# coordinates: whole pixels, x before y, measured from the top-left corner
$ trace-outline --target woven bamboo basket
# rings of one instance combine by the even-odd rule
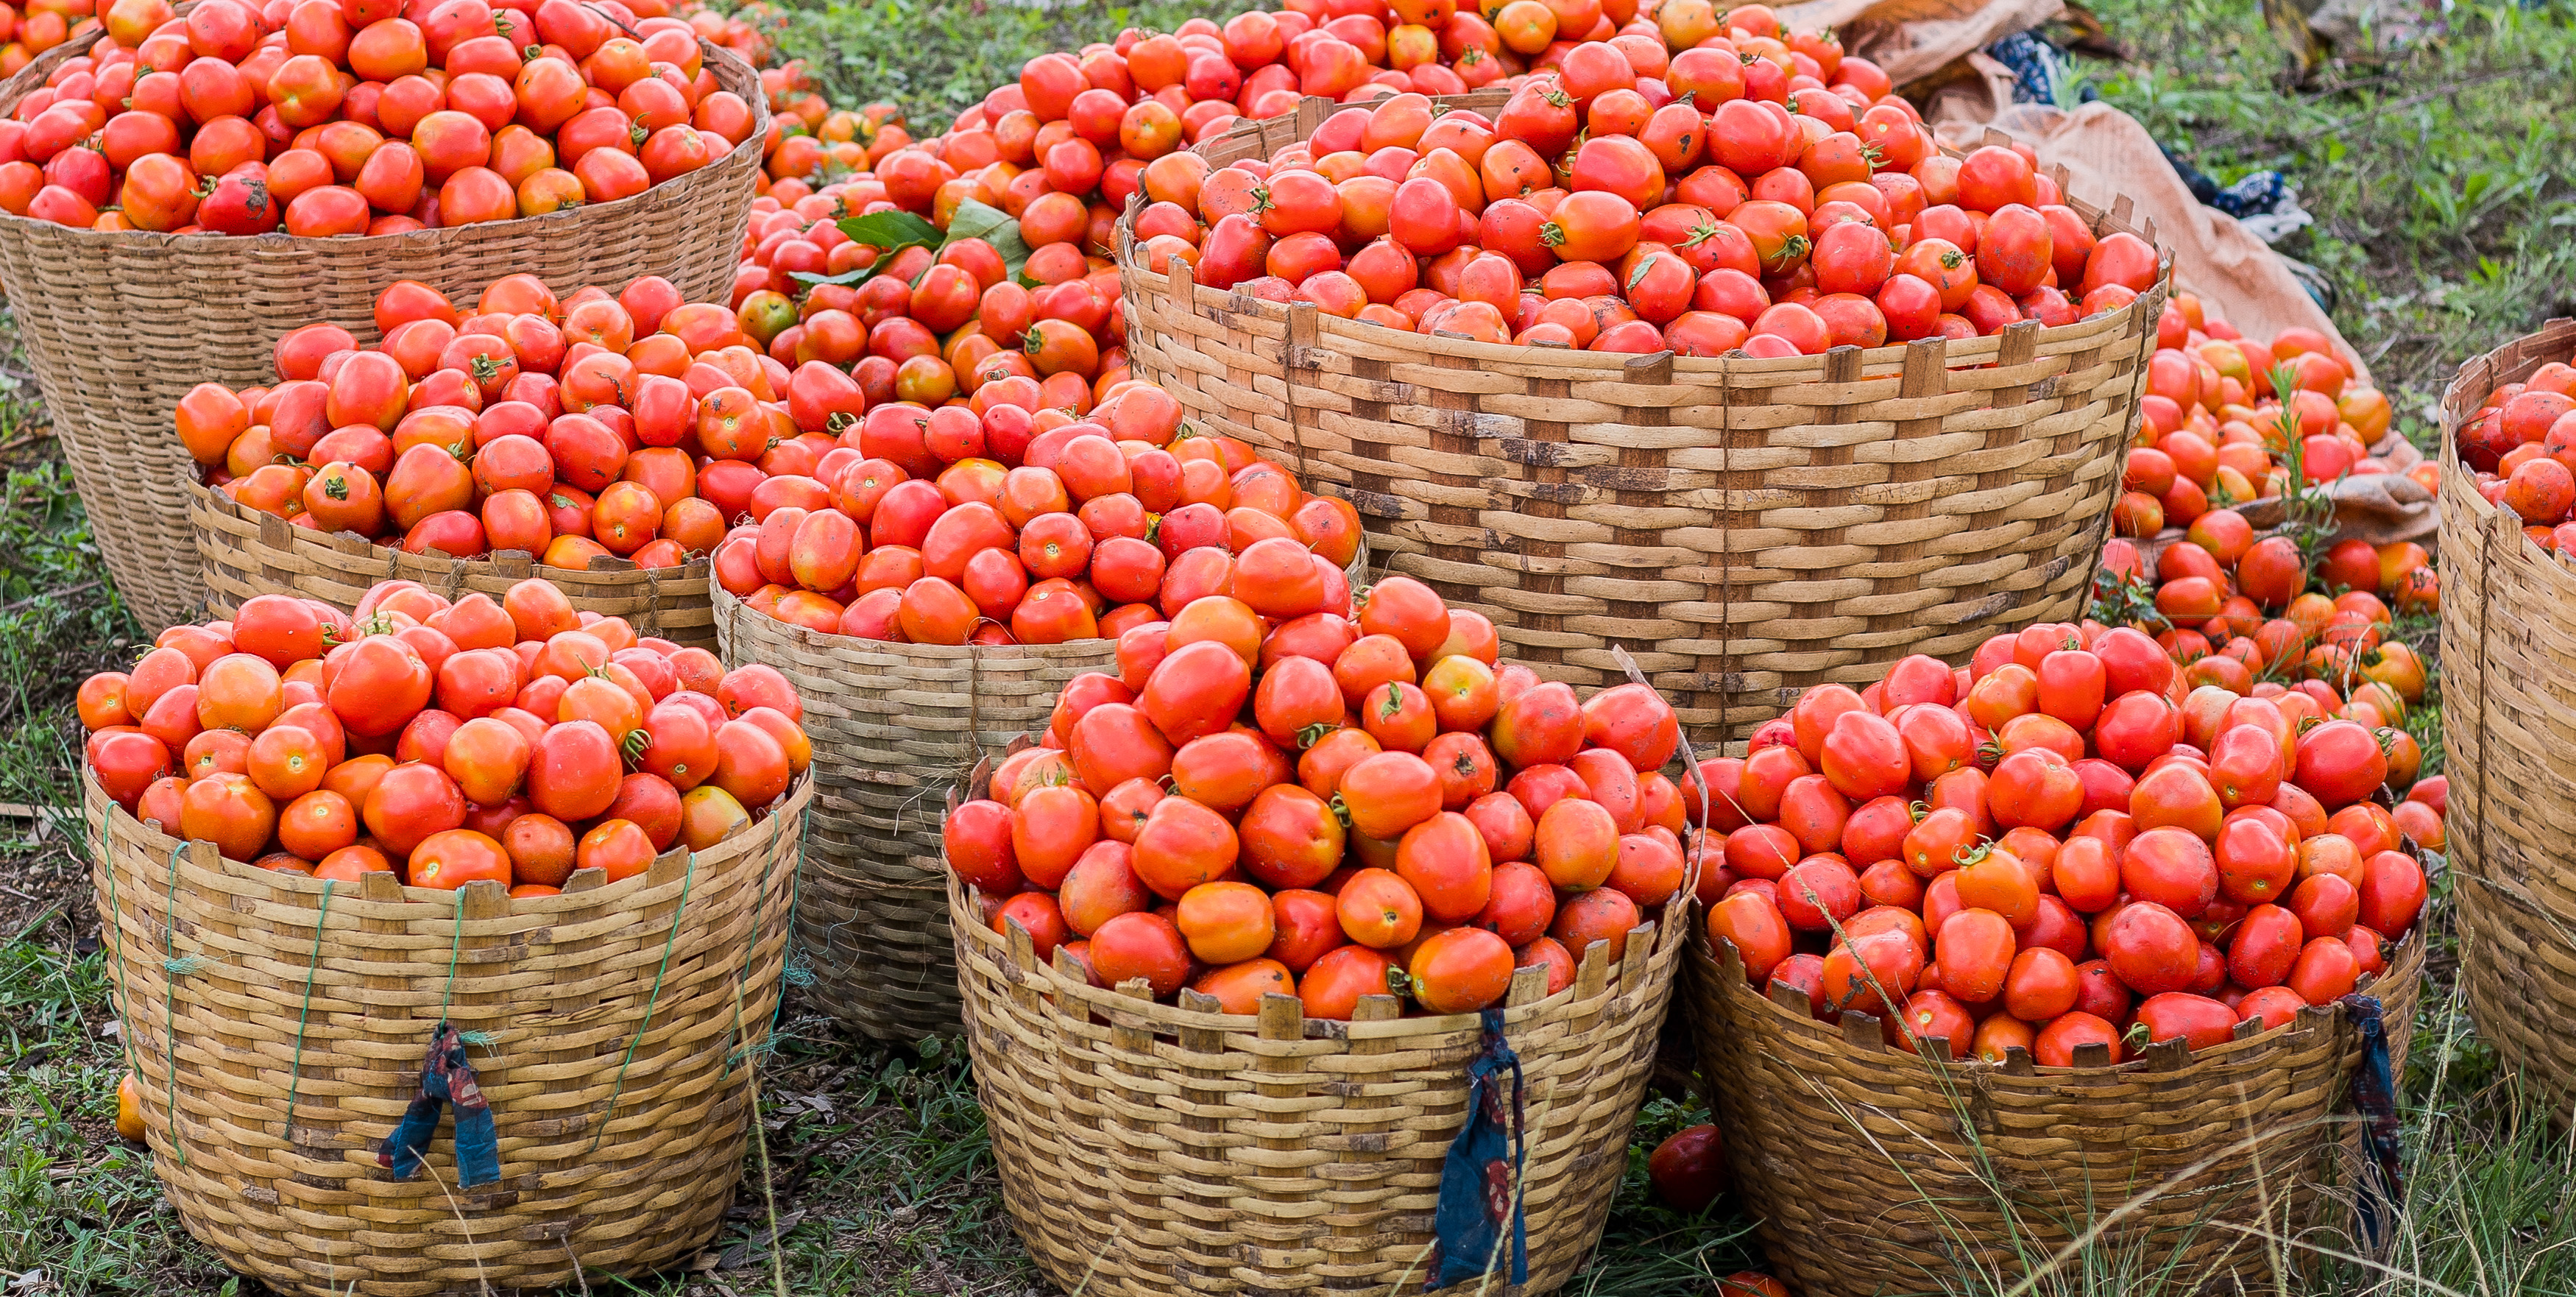
[[[519,581],[538,575],[560,587],[576,610],[626,618],[642,636],[658,636],[684,646],[716,647],[714,612],[707,598],[709,564],[703,557],[673,569],[639,568],[628,560],[603,557],[581,571],[538,566],[524,551],[499,551],[487,559],[458,560],[440,554],[416,555],[348,533],[326,534],[250,508],[192,480],[183,484],[197,559],[202,565],[204,602],[213,617],[229,617],[248,598],[269,593],[315,598],[349,612],[374,584],[391,579],[411,579],[448,598],[477,591],[497,599]]]
[[[1960,660],[1988,635],[2080,615],[2109,519],[2167,284],[2125,309],[2054,329],[2027,322],[1996,335],[1778,360],[1674,358],[1499,345],[1397,331],[1196,285],[1186,264],[1152,275],[1137,258],[1131,214],[1120,226],[1119,263],[1134,371],[1170,390],[1201,425],[1245,439],[1312,488],[1349,498],[1388,570],[1422,579],[1452,603],[1490,616],[1512,659],[1583,688],[1620,682],[1606,645],[1621,642],[1701,738],[1740,739],[1816,682],[1867,683],[1910,652]],[[1311,134],[1331,105],[1309,98],[1296,115],[1241,125],[1198,149],[1214,165],[1263,156]],[[2100,231],[2131,229],[2125,197],[2107,213],[2069,199]],[[1488,92],[1436,102],[1490,111],[1502,101]]]
[[[729,51],[701,44],[719,84],[753,105],[756,127],[744,143],[711,165],[628,198],[531,218],[385,236],[331,238],[190,236],[82,230],[0,213],[0,278],[111,574],[124,598],[148,626],[165,625],[193,617],[202,601],[184,483],[197,475],[171,424],[176,403],[196,382],[219,381],[236,387],[274,380],[272,343],[304,324],[328,320],[374,342],[373,300],[390,283],[409,278],[469,300],[495,279],[524,271],[565,289],[592,283],[613,290],[647,274],[669,277],[689,301],[725,300],[759,169],[768,116],[757,73]],[[13,107],[53,66],[41,60],[0,85],[0,105]],[[92,43],[87,37],[56,48],[66,59]]]
[[[1294,996],[1269,996],[1257,1017],[1214,1012],[1214,1000],[1182,992],[1202,1007],[1160,1005],[1137,983],[1133,994],[1094,988],[1067,956],[1043,965],[1016,923],[1004,935],[975,922],[977,901],[952,874],[948,886],[969,1047],[1010,1217],[1043,1274],[1064,1291],[1127,1297],[1411,1292],[1421,1290],[1445,1155],[1468,1113],[1467,1065],[1483,1038],[1477,1015],[1402,1017],[1393,997],[1365,997],[1353,1022],[1306,1021]],[[1470,1282],[1441,1290],[1448,1297],[1525,1297],[1563,1286],[1597,1239],[1622,1176],[1690,919],[1686,898],[1631,934],[1615,967],[1601,942],[1583,953],[1574,985],[1549,997],[1538,969],[1516,977],[1502,1016],[1525,1077],[1527,1285]]]
[[[403,887],[381,873],[352,888],[256,869],[137,821],[85,780],[96,894],[126,1042],[161,1183],[188,1230],[231,1266],[282,1292],[324,1297],[408,1297],[554,1287],[587,1270],[631,1275],[683,1257],[714,1235],[739,1175],[755,1070],[777,1003],[807,780],[761,824],[713,850],[668,853],[642,875],[603,885],[599,870],[576,874],[558,898],[513,899],[491,882],[452,892]],[[421,1174],[399,1182],[377,1167],[376,1150],[416,1092],[430,1033],[443,1018],[490,1039],[468,1050],[498,1123],[501,1180],[461,1189],[449,1133],[441,1133]]]
[[[2568,645],[2576,640],[2576,571],[2524,538],[2518,516],[2485,501],[2457,456],[2455,432],[2497,385],[2521,380],[2545,362],[2576,357],[2576,321],[2563,319],[2465,364],[2445,395],[2442,418],[2440,543],[2446,574],[2441,611],[2445,760],[2451,791],[2446,833],[2464,937],[2463,969],[2470,1007],[2481,1031],[2562,1118],[2576,1101],[2576,905],[2576,695],[2568,687]]]
[[[2358,1135],[2352,1121],[2338,1120],[2363,1043],[2346,1010],[2306,1008],[2288,1027],[2196,1052],[2169,1040],[2114,1068],[2039,1069],[2017,1048],[2004,1064],[1933,1064],[1885,1043],[1876,1017],[1847,1012],[1838,1026],[1814,1020],[1802,991],[1774,1003],[1749,986],[1732,943],[1715,949],[1695,930],[1683,990],[1738,1193],[1772,1262],[1804,1297],[1854,1297],[1955,1288],[1964,1269],[2013,1280],[2093,1221],[2104,1225],[2097,1251],[2143,1273],[2185,1274],[2214,1291],[2239,1278],[2249,1291],[2266,1291],[2276,1250],[2266,1239],[2212,1222],[2307,1226],[2321,1207],[2319,1176]],[[2381,997],[2394,1073],[2402,1077],[2424,957],[2420,938],[2399,943],[2387,974],[2361,989]],[[2149,1203],[2113,1222],[2111,1211],[2152,1190]]]
[[[815,794],[794,922],[798,955],[813,975],[808,997],[867,1037],[908,1042],[957,1029],[957,983],[941,879],[947,874],[940,826],[945,796],[983,757],[1046,727],[1062,687],[1077,674],[1115,668],[1115,641],[1097,640],[1060,645],[982,647],[903,644],[809,631],[752,611],[709,579],[723,658],[733,666],[764,662],[785,674],[804,702],[803,724],[812,741]]]

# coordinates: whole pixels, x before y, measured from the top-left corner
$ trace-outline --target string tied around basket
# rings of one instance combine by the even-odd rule
[[[452,925],[451,960],[443,991],[439,1025],[442,1029],[449,1025],[449,1012],[461,954],[462,923],[466,892],[461,887],[455,891],[456,902]],[[497,1042],[495,1033],[481,1030],[461,1030],[456,1033],[460,1042],[466,1045],[488,1048]]]
[[[214,960],[197,954],[181,957],[176,952],[178,862],[187,848],[184,842],[173,847],[168,856],[164,919],[164,1041],[166,1094],[170,1116],[170,1139],[181,1167],[189,1165],[187,1149],[179,1137],[178,1094],[176,1083],[175,989],[179,978],[193,975],[213,965]]]
[[[1526,1118],[1522,1064],[1505,1039],[1505,1014],[1499,1007],[1481,1012],[1482,1042],[1477,1057],[1468,1065],[1469,1099],[1466,1124],[1453,1141],[1444,1161],[1434,1220],[1435,1240],[1426,1265],[1425,1291],[1435,1291],[1487,1276],[1504,1275],[1513,1286],[1528,1282],[1525,1205]]]
[[[801,859],[807,843],[812,815],[812,801],[810,797],[800,813],[797,846],[797,859],[800,866],[788,870],[789,903],[784,929],[790,936],[787,955],[783,963],[782,978],[787,984],[801,988],[812,986],[817,978],[803,943],[793,939],[801,900]],[[780,1011],[785,1010],[782,996]]]
[[[737,1062],[770,1052],[774,1045],[774,1034],[766,1034],[755,1044],[743,1045],[744,1029],[742,1025],[739,987],[750,984],[753,964],[761,944],[766,907],[780,855],[774,849],[768,854],[754,897],[751,929],[737,983],[734,1030],[735,1045],[726,1055],[724,1072],[728,1076]],[[805,829],[810,816],[810,797],[805,810],[799,813],[795,854],[788,859],[801,861]],[[792,895],[794,868],[788,869],[791,900],[788,924],[781,932],[792,933]],[[790,960],[782,960],[782,979],[786,971],[784,966]]]
[[[682,887],[660,962],[646,1002],[642,1019],[630,1042],[613,1081],[611,1094],[601,1115],[585,1157],[596,1151],[621,1095],[624,1079],[645,1035],[649,1030],[683,921],[694,879],[696,853],[693,849],[687,855]]]
[[[314,930],[314,937],[299,1011],[294,1050],[290,1065],[290,1087],[286,1105],[283,1133],[288,1143],[294,1142],[292,1121],[300,1088],[301,1062],[318,967],[318,960],[325,934],[328,913],[336,886],[336,879],[325,879]]]

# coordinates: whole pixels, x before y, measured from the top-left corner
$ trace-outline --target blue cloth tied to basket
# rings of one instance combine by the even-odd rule
[[[460,1032],[452,1023],[441,1022],[434,1032],[423,1065],[418,1093],[410,1102],[402,1120],[378,1149],[378,1165],[391,1170],[396,1179],[408,1179],[417,1173],[436,1134],[444,1108],[451,1103],[456,1107],[455,1150],[461,1187],[472,1187],[499,1180],[496,1123],[468,1058]]]
[[[1527,1282],[1526,1222],[1521,1184],[1526,1148],[1523,1078],[1518,1057],[1505,1040],[1503,1011],[1490,1007],[1482,1013],[1482,1046],[1469,1068],[1470,1100],[1467,1123],[1452,1143],[1445,1162],[1435,1216],[1435,1242],[1426,1273],[1426,1292],[1503,1271],[1513,1285]]]

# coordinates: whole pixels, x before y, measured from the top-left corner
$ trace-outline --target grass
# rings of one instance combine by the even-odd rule
[[[2186,0],[2180,5],[2112,0],[2091,7],[2137,57],[2130,63],[2085,65],[2102,97],[2139,118],[2162,142],[2225,185],[2254,170],[2277,169],[2292,179],[2316,224],[2285,239],[2280,250],[2323,269],[2337,291],[2336,322],[2392,397],[2410,434],[2424,447],[2437,420],[2429,412],[2459,363],[2576,306],[2576,197],[2563,162],[2576,143],[2576,47],[2567,6],[2448,5],[2423,42],[2407,52],[2327,67],[2307,90],[2284,91],[2282,48],[2268,37],[2252,0]]]
[[[2102,0],[2093,7],[2136,58],[2080,65],[2096,89],[2223,183],[2263,167],[2288,173],[2317,221],[2282,249],[2321,268],[2337,290],[2336,321],[2393,393],[2408,431],[2426,445],[2431,403],[2457,363],[2576,305],[2576,196],[2563,165],[2576,138],[2576,43],[2569,8],[2452,7],[2413,50],[2327,66],[2305,88],[2288,86],[2254,0]],[[766,1136],[782,1249],[771,1258],[756,1163],[722,1235],[686,1268],[633,1282],[589,1279],[591,1293],[748,1297],[782,1279],[788,1293],[1009,1295],[1047,1293],[1001,1213],[987,1135],[961,1048],[935,1041],[917,1053],[856,1044],[793,998],[763,1072]],[[145,1160],[109,1128],[120,1059],[77,839],[25,816],[0,822],[0,1137],[0,1285],[8,1294],[234,1296],[254,1291],[188,1237],[154,1186]],[[2523,1096],[2471,1024],[2455,984],[2456,940],[2441,924],[2403,1101],[2410,1213],[2372,1262],[2324,1259],[2298,1281],[2303,1294],[2576,1294],[2576,1147]],[[116,599],[20,358],[0,358],[0,804],[72,809],[78,734],[68,703],[82,675],[131,658],[147,636]],[[1167,29],[1205,6],[1174,0],[1103,9],[1076,3],[849,1],[789,11],[780,36],[838,103],[896,99],[926,131],[1009,76],[1028,53],[1110,38],[1128,24]],[[1656,1204],[1645,1188],[1645,1152],[1705,1112],[1674,1093],[1650,1098],[1602,1244],[1568,1291],[1588,1297],[1681,1297],[1761,1258],[1730,1199],[1691,1219]],[[1934,1285],[1963,1297],[2144,1297],[2196,1287],[2145,1259],[2096,1248],[2025,1286],[1963,1269]],[[2410,722],[2438,770],[2438,709],[2425,707]]]

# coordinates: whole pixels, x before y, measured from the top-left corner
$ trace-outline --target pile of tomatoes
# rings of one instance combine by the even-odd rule
[[[349,616],[319,602],[272,594],[247,599],[230,621],[169,628],[130,671],[94,674],[77,692],[90,772],[122,808],[183,838],[212,842],[226,857],[265,868],[356,883],[363,872],[392,870],[408,886],[450,889],[489,879],[522,896],[553,895],[577,868],[602,868],[610,882],[640,873],[674,844],[703,851],[766,816],[811,758],[796,691],[773,669],[756,665],[727,672],[712,653],[639,636],[623,619],[576,611],[556,586],[530,579],[495,600],[477,592],[451,602],[410,581],[379,583]]]
[[[2312,566],[2294,541],[2282,535],[2257,535],[2241,513],[2216,508],[2196,519],[2183,538],[2161,548],[2151,568],[2129,539],[2107,542],[2096,587],[2153,588],[2153,602],[2132,625],[2153,635],[2185,670],[2187,683],[2216,685],[2244,695],[2295,687],[2317,690],[2331,710],[2343,704],[2341,694],[2374,706],[2372,713],[2348,715],[2369,724],[2397,724],[2424,693],[2428,669],[2404,642],[2386,638],[2395,621],[2387,592],[2401,611],[2431,611],[2438,607],[2438,585],[2427,550],[2411,541],[2375,546],[2357,539],[2334,542]],[[2395,692],[2387,698],[2364,699],[2364,686],[2375,683]],[[2312,587],[2321,585],[2340,591],[2332,596]]]
[[[533,275],[497,280],[466,313],[423,284],[402,280],[384,291],[374,308],[383,343],[363,349],[339,326],[314,323],[276,343],[277,385],[235,391],[211,382],[192,389],[176,407],[177,433],[213,483],[243,505],[322,532],[350,532],[419,552],[471,559],[502,548],[527,551],[548,566],[581,570],[596,556],[625,557],[644,567],[675,567],[716,547],[734,518],[761,519],[785,502],[821,506],[829,497],[809,476],[867,404],[850,375],[824,364],[789,368],[751,348],[726,307],[684,303],[669,281],[649,276],[612,295],[594,286],[561,298]]]
[[[2167,527],[2188,527],[2212,509],[2278,496],[2287,488],[2399,471],[2370,452],[2391,425],[2392,406],[2379,390],[2358,383],[2325,334],[2303,328],[2285,329],[2268,343],[2244,337],[2191,294],[2177,293],[2159,318],[2156,349],[2150,354],[2139,438],[2126,459],[2122,497],[2115,506],[2114,526],[2119,536],[2148,537]],[[2439,483],[2434,465],[2420,462],[2405,473],[2431,491]],[[2289,369],[2295,384],[2286,401],[2274,386],[2275,369]],[[2293,427],[2298,441],[2300,480],[2291,477]]]
[[[2521,382],[2498,386],[2456,433],[2458,453],[2484,499],[2519,516],[2526,535],[2545,551],[2576,555],[2576,366],[2549,361]]]
[[[1357,513],[1345,500],[1305,495],[1289,473],[1230,437],[1179,434],[1181,407],[1158,386],[1125,382],[1088,418],[1014,402],[1036,386],[1023,380],[986,385],[973,402],[930,409],[907,403],[876,405],[813,470],[824,504],[780,507],[715,550],[715,578],[754,610],[815,631],[924,644],[1053,643],[1118,636],[1135,626],[1168,619],[1204,595],[1234,595],[1263,608],[1279,602],[1277,590],[1321,582],[1327,610],[1347,614],[1350,594],[1344,572],[1361,545]]]
[[[95,28],[95,0],[12,0],[0,5],[0,76],[13,76],[46,51]]]
[[[104,36],[87,52],[63,63],[0,124],[0,210],[82,228],[248,235],[280,230],[299,236],[382,234],[516,218],[628,197],[717,161],[753,135],[756,109],[715,82],[692,23],[612,0],[435,0],[199,0],[182,19],[167,0],[116,0],[103,15]]]
[[[688,0],[678,7],[675,15],[687,22],[700,40],[729,49],[755,68],[765,68],[775,51],[768,31],[777,21],[773,8],[762,0],[751,0],[738,6],[721,9]]]
[[[1907,1049],[1945,1038],[1951,1057],[1996,1059],[2019,1047],[2047,1067],[2073,1066],[2076,1048],[2101,1044],[2115,1063],[2142,1043],[2179,1038],[2200,1049],[2229,1042],[2240,1019],[2279,1027],[2305,1005],[2327,1005],[2385,967],[2428,899],[2424,872],[2404,843],[2438,815],[2422,802],[2387,808],[2373,798],[2412,781],[2365,725],[2322,717],[2298,691],[2257,699],[2209,686],[2189,690],[2163,648],[2133,629],[2043,625],[1987,641],[1965,669],[1910,656],[1865,691],[1819,685],[1752,737],[1747,756],[1703,762],[1725,866],[1701,874],[1710,938],[1733,942],[1755,987],[1794,987],[1823,1021],[1853,1010],[1880,1016],[1889,1040]]]
[[[855,370],[911,367],[910,400],[948,392],[970,395],[995,378],[1025,376],[1047,383],[1050,403],[1084,409],[1127,371],[1116,271],[1109,261],[1119,212],[1138,191],[1195,215],[1208,167],[1182,145],[1205,140],[1239,118],[1285,114],[1307,93],[1358,103],[1401,95],[1452,94],[1489,83],[1558,85],[1561,65],[1582,41],[1607,42],[1656,72],[1639,76],[1633,91],[1666,103],[1665,50],[1708,49],[1681,62],[1694,67],[1721,48],[1763,60],[1741,77],[1741,95],[1823,112],[1822,95],[1850,114],[1890,103],[1883,76],[1864,60],[1844,58],[1830,34],[1789,34],[1758,4],[1720,15],[1703,0],[1661,4],[1642,17],[1630,0],[1556,0],[1462,9],[1446,0],[1302,0],[1279,11],[1190,20],[1168,35],[1128,29],[1114,42],[1036,58],[939,134],[916,140],[888,105],[833,111],[792,65],[763,76],[773,109],[787,125],[772,142],[733,297],[746,329],[785,362],[822,358]],[[852,234],[840,218],[889,211],[921,213],[955,239],[954,218],[972,204],[1010,225],[1026,261],[897,250],[884,270],[858,285],[828,282],[873,267],[889,250]],[[1195,220],[1156,219],[1198,242]]]
[[[1654,41],[1578,44],[1546,75],[1533,75],[1492,120],[1463,109],[1436,116],[1427,97],[1403,93],[1334,114],[1304,144],[1167,185],[1144,173],[1149,205],[1136,220],[1148,269],[1190,261],[1199,281],[1402,329],[1610,351],[1779,357],[1934,336],[1973,338],[2027,318],[2055,325],[2125,305],[2158,277],[2155,250],[2130,234],[2096,237],[2024,151],[1988,146],[1960,160],[1938,153],[1921,122],[1878,74],[1800,90],[1795,114],[1779,98],[1751,97],[1749,68],[1784,86],[1785,68],[1722,37],[1668,58]],[[1778,41],[1781,32],[1737,29],[1742,39]]]
[[[1364,995],[1399,995],[1430,1013],[1471,1012],[1501,1000],[1518,967],[1544,966],[1550,993],[1570,984],[1579,955],[1597,940],[1618,961],[1632,930],[1685,886],[1683,796],[1661,771],[1679,743],[1676,714],[1646,685],[1621,685],[1580,703],[1571,687],[1497,661],[1493,626],[1405,577],[1371,587],[1353,617],[1328,608],[1324,573],[1310,566],[1301,580],[1203,597],[1119,637],[1119,673],[1087,673],[1067,685],[1041,742],[996,766],[986,796],[960,804],[945,823],[946,856],[996,931],[1024,928],[1043,960],[1063,950],[1102,988],[1143,979],[1158,999],[1196,988],[1232,1013],[1255,1013],[1264,994],[1299,995],[1308,1017],[1349,1020]]]

